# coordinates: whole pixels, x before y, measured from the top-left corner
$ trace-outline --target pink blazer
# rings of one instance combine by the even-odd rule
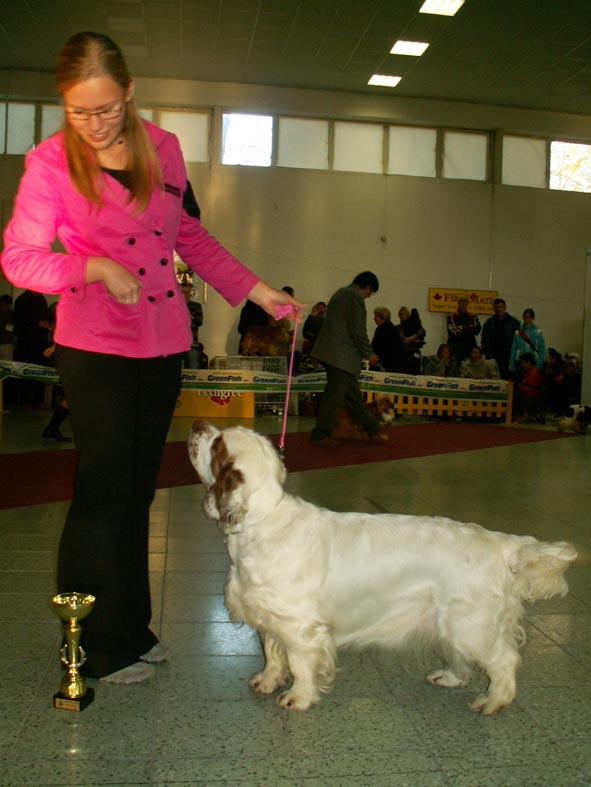
[[[6,277],[16,286],[50,294],[60,294],[55,339],[58,344],[85,350],[131,357],[156,357],[187,350],[192,340],[188,309],[175,275],[173,253],[175,248],[183,261],[234,306],[246,297],[259,279],[209,235],[198,219],[190,217],[181,207],[187,180],[186,171],[177,137],[151,124],[145,123],[159,156],[166,190],[155,189],[148,206],[140,215],[133,216],[133,204],[127,204],[128,191],[109,175],[105,175],[101,207],[92,205],[71,185],[61,132],[48,139],[27,155],[12,218],[5,231],[2,264]],[[86,285],[84,281],[88,256],[108,256],[132,271],[142,282],[140,301],[135,305],[120,304],[108,293],[102,282]],[[55,252],[50,248],[57,237],[67,253]]]

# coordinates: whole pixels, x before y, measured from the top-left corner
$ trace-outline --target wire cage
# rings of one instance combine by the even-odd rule
[[[278,357],[272,356],[215,356],[211,363],[212,368],[220,370],[237,370],[264,371],[277,374],[288,375],[287,358],[283,356]],[[269,414],[283,415],[286,395],[282,392],[254,392],[254,405],[255,415]]]

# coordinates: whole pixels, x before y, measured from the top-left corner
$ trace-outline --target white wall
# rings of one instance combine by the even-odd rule
[[[372,309],[378,305],[386,305],[395,315],[400,305],[419,308],[427,333],[426,351],[433,352],[445,337],[445,316],[428,313],[428,287],[454,287],[498,290],[514,316],[520,317],[525,307],[533,307],[548,344],[563,351],[581,352],[585,253],[589,243],[589,219],[591,196],[469,182],[403,177],[213,165],[207,174],[190,167],[190,175],[203,210],[203,222],[223,244],[273,286],[293,285],[298,298],[311,305],[319,299],[328,300],[334,290],[350,282],[357,272],[368,269],[378,274],[381,291],[368,302],[368,330],[373,334]],[[236,353],[238,314],[210,291],[201,335],[210,355]]]

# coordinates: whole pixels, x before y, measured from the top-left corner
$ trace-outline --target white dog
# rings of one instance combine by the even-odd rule
[[[591,407],[580,404],[575,404],[570,407],[572,415],[561,420],[558,425],[558,430],[561,434],[567,431],[571,431],[577,434],[585,434],[587,428],[591,422]]]
[[[203,508],[207,517],[218,522],[226,536],[231,563],[224,596],[233,622],[245,622],[259,631],[266,659],[264,670],[251,678],[250,685],[264,695],[289,685],[278,697],[280,707],[304,711],[328,689],[335,675],[337,647],[377,645],[394,648],[410,644],[433,643],[444,658],[444,666],[428,675],[426,680],[439,687],[465,686],[472,665],[484,670],[490,679],[487,692],[471,701],[470,708],[491,716],[513,701],[516,691],[515,672],[521,661],[516,648],[526,639],[522,625],[523,603],[568,592],[563,573],[576,556],[576,549],[566,542],[544,543],[530,537],[488,531],[475,524],[463,524],[444,518],[382,514],[334,513],[287,494],[283,488],[286,472],[275,448],[266,438],[240,426],[222,431],[198,420],[189,438],[189,456],[206,489]]]

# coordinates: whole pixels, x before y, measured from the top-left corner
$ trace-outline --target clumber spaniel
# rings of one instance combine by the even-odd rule
[[[264,647],[265,667],[250,679],[250,686],[266,695],[287,686],[278,697],[280,707],[304,711],[328,689],[335,675],[337,647],[379,645],[388,648],[429,643],[438,649],[445,665],[426,676],[434,686],[453,687],[466,685],[471,665],[485,671],[490,681],[486,692],[471,701],[470,708],[490,716],[512,702],[516,691],[515,673],[520,661],[517,648],[526,639],[522,625],[523,603],[568,592],[563,573],[577,553],[567,542],[545,543],[528,536],[509,535],[438,517],[331,512],[284,492],[286,471],[273,445],[266,438],[240,426],[223,430],[197,420],[189,437],[189,456],[206,489],[202,510],[225,534],[231,564],[224,594],[232,622],[245,622],[259,632]]]
[[[587,428],[591,423],[591,407],[580,404],[575,404],[570,407],[572,415],[561,420],[558,425],[558,430],[561,434],[570,430],[576,434],[585,434]]]
[[[367,441],[369,438],[367,433],[358,422],[354,420],[351,414],[347,408],[342,408],[338,414],[336,423],[331,436],[338,439],[363,440]],[[381,423],[380,432],[387,435],[389,427],[395,417],[395,408],[392,400],[385,396],[381,396],[372,400],[366,404],[366,409],[374,415]]]

